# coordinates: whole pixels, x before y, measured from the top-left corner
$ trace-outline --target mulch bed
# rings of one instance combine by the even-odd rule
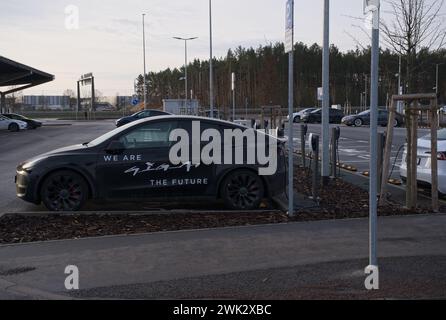
[[[368,205],[368,193],[362,189],[358,187],[340,180],[334,180],[326,187],[321,189],[319,195],[321,199],[319,208],[303,209],[294,218],[290,218],[284,213],[272,211],[245,213],[229,212],[195,213],[184,213],[137,215],[106,214],[90,215],[52,215],[32,216],[8,215],[0,218],[0,244],[9,244],[51,240],[74,239],[100,236],[147,233],[155,232],[227,227],[307,221],[368,217],[369,212]],[[307,196],[311,195],[311,176],[309,172],[301,169],[296,171],[296,191]],[[427,210],[409,211],[397,205],[390,204],[380,210],[380,216],[419,214],[429,213]]]

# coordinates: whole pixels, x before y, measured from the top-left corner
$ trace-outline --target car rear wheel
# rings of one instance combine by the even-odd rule
[[[15,123],[11,123],[9,126],[9,131],[14,132],[18,132],[20,130],[19,125]]]
[[[394,128],[396,128],[400,126],[398,119],[395,119],[393,125]]]
[[[355,119],[354,124],[356,127],[361,127],[363,125],[363,121],[362,120],[358,118],[359,119]]]
[[[293,122],[295,123],[299,123],[301,119],[301,117],[300,116],[296,116],[296,118],[295,116]]]
[[[248,170],[241,170],[231,173],[224,181],[222,187],[222,194],[225,204],[229,209],[236,210],[252,210],[258,208],[264,196],[264,189],[263,182],[257,174]]]
[[[88,187],[84,179],[79,174],[69,171],[60,171],[51,174],[46,178],[41,188],[42,200],[46,207],[51,211],[77,211],[81,209],[87,200],[88,196]]]

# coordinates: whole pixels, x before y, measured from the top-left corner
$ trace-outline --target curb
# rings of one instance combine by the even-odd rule
[[[0,290],[11,294],[20,296],[27,300],[32,300],[30,299],[39,300],[77,300],[73,298],[68,296],[48,292],[38,289],[24,286],[13,283],[0,278]]]
[[[140,216],[163,215],[191,214],[226,214],[231,213],[246,214],[279,213],[283,213],[282,211],[277,209],[265,210],[243,211],[217,210],[169,210],[161,210],[147,211],[99,211],[90,211],[68,212],[53,212],[49,211],[35,212],[20,212],[6,213],[1,216],[4,217],[12,217],[16,216],[31,217],[54,216],[81,216],[96,215],[100,216],[109,215],[117,215]]]

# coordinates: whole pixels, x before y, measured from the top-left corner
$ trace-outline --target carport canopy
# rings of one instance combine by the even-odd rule
[[[0,55],[0,80],[1,110],[6,107],[5,95],[9,94],[43,84],[54,80],[55,76],[8,59]],[[3,88],[8,88],[4,92]]]

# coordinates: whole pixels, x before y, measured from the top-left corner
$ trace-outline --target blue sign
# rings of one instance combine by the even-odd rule
[[[294,27],[294,0],[287,0],[286,9],[286,30],[288,31],[293,29]]]
[[[132,105],[135,106],[139,104],[139,102],[138,98],[133,98],[132,101]]]

